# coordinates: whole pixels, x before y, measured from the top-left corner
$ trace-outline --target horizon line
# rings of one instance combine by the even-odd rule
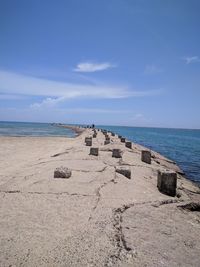
[[[186,130],[200,130],[200,128],[191,128],[173,127],[167,127],[149,126],[138,126],[122,125],[100,124],[95,124],[94,122],[94,125],[98,127],[102,126],[109,127],[109,126],[114,127],[121,127],[138,128],[148,128],[165,129],[169,129]],[[46,122],[28,121],[10,121],[4,120],[6,121],[0,120],[0,123],[4,122],[13,123],[31,123],[46,124],[50,124],[54,123],[57,124],[61,123],[61,124],[78,126],[85,125],[83,126],[92,125],[89,123],[75,123],[57,122]]]

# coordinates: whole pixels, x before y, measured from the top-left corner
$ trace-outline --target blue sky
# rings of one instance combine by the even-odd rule
[[[0,0],[0,120],[19,121],[54,122],[140,126],[191,128],[200,128],[200,18],[199,14],[200,6],[200,0],[170,0],[166,1],[156,0],[58,0],[17,0]]]

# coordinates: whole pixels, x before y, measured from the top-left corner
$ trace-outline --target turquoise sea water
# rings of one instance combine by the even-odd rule
[[[50,123],[39,123],[19,122],[0,122],[0,136],[61,136],[74,137],[75,135],[74,131],[71,130],[66,128],[59,127],[55,125],[51,125]]]
[[[98,126],[99,128],[103,128],[114,132],[121,135],[134,142],[138,143],[158,152],[167,157],[177,162],[177,163],[186,174],[187,178],[199,183],[200,185],[200,130],[176,129],[153,128],[133,127],[107,126]],[[52,125],[48,123],[32,123],[10,122],[0,122],[0,135],[7,136],[61,136],[74,137],[75,133],[69,129],[58,127],[56,125]]]
[[[185,173],[187,178],[196,182],[200,183],[200,130],[180,129],[153,128],[133,127],[106,126],[98,126],[100,127],[114,132],[125,137],[131,141],[138,143],[158,152],[172,160],[174,160]]]

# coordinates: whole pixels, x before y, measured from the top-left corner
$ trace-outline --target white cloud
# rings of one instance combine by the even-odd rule
[[[126,86],[122,86],[108,85],[97,84],[91,85],[62,82],[55,81],[44,79],[35,78],[30,76],[26,76],[10,72],[0,71],[0,78],[1,82],[0,89],[0,93],[11,95],[20,95],[39,96],[43,96],[47,98],[43,102],[44,105],[48,104],[50,105],[54,105],[61,101],[64,101],[71,98],[84,97],[107,99],[112,99],[134,97],[142,97],[156,95],[162,93],[162,89],[157,90],[139,91],[133,90]]]
[[[43,107],[52,107],[57,105],[58,103],[62,102],[67,98],[63,97],[55,98],[47,97],[49,98],[46,98],[42,101],[39,103],[34,103],[30,105],[31,108],[36,109]]]
[[[155,74],[163,72],[163,70],[159,67],[153,64],[149,65],[146,65],[145,68],[144,73],[147,74]]]
[[[200,62],[200,58],[197,56],[193,56],[191,57],[184,57],[183,60],[185,60],[186,64],[196,63]]]
[[[85,62],[81,62],[83,63],[79,63],[74,70],[76,72],[94,72],[101,71],[111,68],[116,67],[116,65],[114,65],[108,62],[99,63]]]

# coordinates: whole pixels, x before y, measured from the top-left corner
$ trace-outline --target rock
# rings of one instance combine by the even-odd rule
[[[56,168],[54,172],[54,178],[67,178],[71,177],[72,172],[66,167],[61,166],[61,167]]]
[[[128,178],[129,179],[131,179],[131,170],[129,168],[125,167],[117,167],[116,170],[116,172],[121,174]]]
[[[125,141],[125,145],[126,147],[131,149],[132,147],[132,142],[127,141],[126,143]]]
[[[86,140],[85,144],[86,142],[86,146],[92,146],[92,139],[87,139],[89,140]]]
[[[110,144],[110,140],[111,139],[107,140],[104,141],[104,145]]]
[[[176,196],[177,178],[177,173],[173,171],[169,170],[161,171],[159,169],[157,179],[157,186],[159,191],[170,196]]]
[[[122,158],[122,151],[119,149],[113,149],[112,152],[112,157],[118,158]]]
[[[179,198],[183,195],[182,194],[180,190],[178,192],[176,189],[176,197]]]
[[[93,135],[93,138],[96,138],[97,136],[97,134],[95,132]]]
[[[146,163],[151,164],[151,151],[147,150],[142,150],[141,153],[141,160]]]
[[[125,138],[122,137],[121,140],[122,143],[125,143]]]
[[[90,150],[90,155],[98,156],[99,148],[91,147]]]
[[[192,202],[178,206],[180,208],[193,212],[197,211],[198,213],[200,210],[200,202]]]
[[[118,135],[118,138],[121,139],[123,137],[120,135]]]
[[[106,136],[105,139],[106,140],[110,141],[110,137],[108,136]]]
[[[111,132],[111,136],[115,136],[115,133]]]

